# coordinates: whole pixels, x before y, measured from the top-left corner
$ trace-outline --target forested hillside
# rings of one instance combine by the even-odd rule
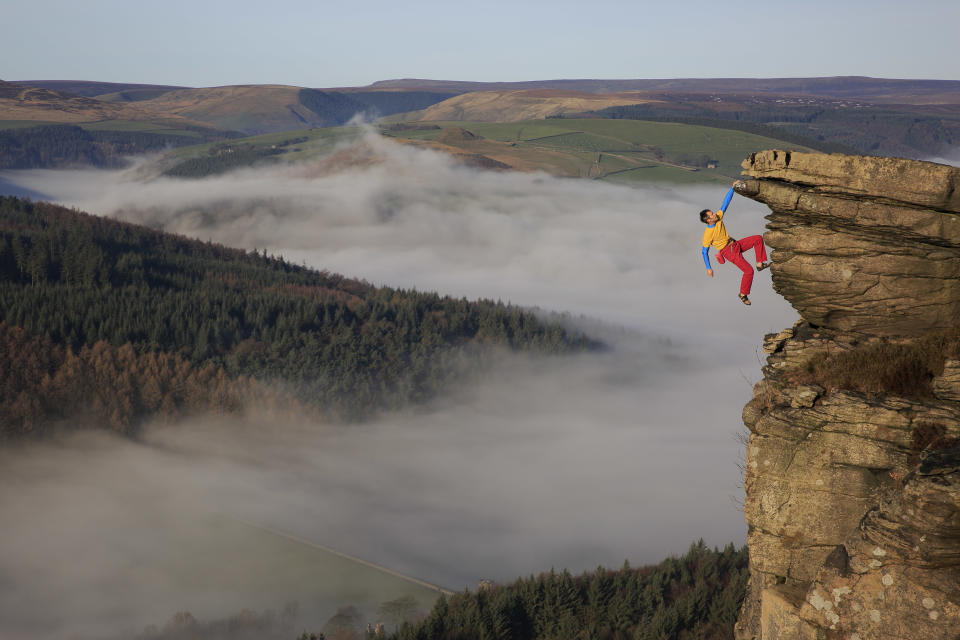
[[[572,336],[558,325],[546,326],[529,313],[511,306],[387,288],[297,266],[256,251],[249,252],[191,240],[42,203],[0,197],[0,323],[0,435],[13,438],[65,420],[104,424],[129,433],[145,418],[157,414],[169,418],[200,410],[234,411],[248,402],[274,404],[291,399],[328,417],[358,420],[377,410],[422,401],[485,361],[489,345],[556,354],[590,346],[586,337]]]
[[[165,133],[130,130],[89,130],[73,124],[60,124],[14,129],[0,130],[0,169],[57,168],[88,166],[103,168],[123,167],[124,157],[173,147],[195,144],[211,137],[211,130],[204,130],[202,134],[187,130]],[[216,138],[221,139],[229,135],[222,131]]]
[[[733,625],[745,592],[747,577],[747,548],[735,549],[731,543],[723,551],[710,550],[700,540],[681,558],[669,558],[656,566],[634,569],[626,567],[618,571],[602,569],[576,577],[567,572],[551,572],[518,580],[508,585],[498,585],[440,599],[425,619],[415,624],[406,624],[391,636],[392,640],[465,640],[469,638],[488,638],[492,640],[567,638],[658,640],[662,638],[712,640],[733,638]]]

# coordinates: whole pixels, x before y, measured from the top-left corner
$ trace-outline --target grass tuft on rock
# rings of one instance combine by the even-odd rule
[[[884,341],[865,343],[842,353],[816,355],[788,375],[788,380],[795,383],[820,385],[829,391],[842,390],[889,394],[917,398],[933,397],[932,379],[943,373],[945,360],[960,358],[960,325],[949,329],[932,332],[910,342],[894,343]]]

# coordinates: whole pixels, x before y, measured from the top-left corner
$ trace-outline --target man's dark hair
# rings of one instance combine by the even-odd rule
[[[707,221],[707,214],[712,210],[708,209],[705,209],[701,211],[699,215],[702,222],[706,223]]]

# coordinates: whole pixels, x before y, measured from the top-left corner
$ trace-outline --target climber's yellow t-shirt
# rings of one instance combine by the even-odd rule
[[[724,213],[723,209],[716,212],[718,220],[713,227],[707,227],[704,232],[702,246],[705,248],[712,246],[718,251],[722,250],[730,242],[731,238],[726,230],[722,220]]]

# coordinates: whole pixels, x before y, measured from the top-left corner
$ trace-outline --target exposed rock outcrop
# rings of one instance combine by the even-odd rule
[[[772,282],[804,318],[796,326],[766,338],[767,365],[742,416],[750,431],[744,482],[752,581],[736,631],[739,638],[785,639],[960,638],[960,448],[940,450],[960,440],[960,361],[948,359],[925,393],[907,397],[798,383],[796,374],[817,354],[836,354],[881,342],[907,340],[960,323],[960,169],[908,160],[766,151],[752,156],[743,165],[750,177],[739,191],[772,207],[765,240],[773,249]]]
[[[886,336],[915,336],[932,328],[951,326],[960,314],[960,209],[960,169],[939,164],[902,159],[769,151],[753,154],[742,166],[753,179],[744,183],[739,193],[768,204],[772,211],[765,240],[774,250],[774,286],[810,323],[827,328]]]
[[[800,626],[813,630],[813,638],[818,630],[839,630],[857,634],[862,638],[957,638],[960,632],[960,547],[957,543],[960,530],[957,514],[960,509],[960,446],[946,451],[933,452],[907,477],[902,486],[884,493],[878,506],[869,511],[852,534],[833,551],[816,575],[799,610]]]

